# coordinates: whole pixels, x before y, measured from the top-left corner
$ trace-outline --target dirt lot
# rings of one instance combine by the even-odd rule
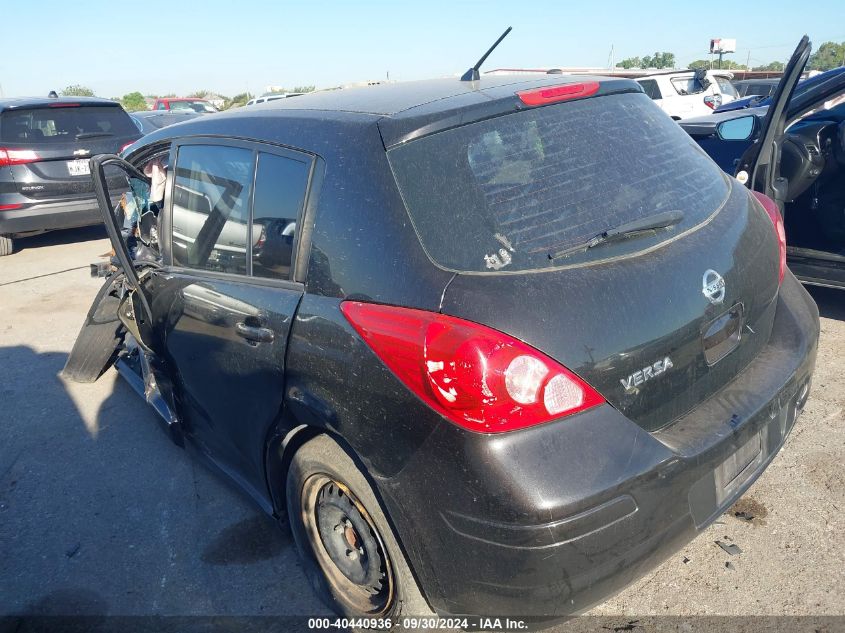
[[[107,615],[265,615],[326,613],[304,580],[288,534],[259,514],[246,500],[172,444],[158,428],[152,413],[137,404],[136,395],[111,372],[93,385],[66,384],[58,376],[99,281],[88,277],[87,264],[110,248],[100,229],[88,229],[28,239],[17,253],[0,261],[0,608],[0,615],[27,613]],[[822,314],[822,337],[812,396],[783,452],[733,510],[754,518],[746,521],[729,513],[656,571],[592,612],[633,631],[642,624],[629,621],[651,615],[845,615],[845,293],[814,289]],[[717,540],[738,545],[742,552],[732,557],[713,543]]]

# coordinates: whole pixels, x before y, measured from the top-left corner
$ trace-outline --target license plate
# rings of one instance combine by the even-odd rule
[[[88,159],[71,160],[67,162],[68,171],[71,176],[81,176],[90,175],[90,169]]]
[[[768,437],[768,427],[765,427],[755,434],[735,452],[715,469],[715,478],[717,502],[720,505],[738,489],[758,467],[765,457]]]

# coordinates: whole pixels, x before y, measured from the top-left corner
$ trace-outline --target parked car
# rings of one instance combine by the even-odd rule
[[[771,101],[771,95],[752,95],[723,105],[716,109],[716,112],[724,112],[748,108],[768,106]],[[828,79],[845,71],[845,67],[834,69],[800,81],[795,89],[795,98],[807,91],[812,91],[817,86],[823,85]]]
[[[326,602],[343,615],[389,618],[423,614],[565,617],[613,594],[687,543],[743,494],[780,450],[808,396],[820,329],[815,304],[785,266],[780,219],[772,202],[728,179],[631,79],[560,76],[477,76],[461,81],[449,79],[391,84],[310,95],[165,128],[142,138],[123,159],[108,155],[92,158],[93,177],[120,268],[101,289],[64,369],[67,378],[94,381],[112,363],[157,411],[170,434],[227,473],[268,513],[289,522],[309,579]],[[145,163],[172,156],[156,242],[148,259],[132,261],[110,207],[104,169],[111,165],[143,184]],[[292,239],[287,264],[262,265],[255,224]],[[206,215],[184,250],[173,247],[179,188],[203,194],[181,197],[178,206]],[[244,259],[223,257],[235,241]]]
[[[271,101],[274,101],[302,95],[304,93],[300,93],[290,92],[292,93],[273,94],[265,95],[251,99],[244,105],[250,106]]]
[[[756,150],[773,128],[777,129],[775,140],[779,149],[775,157],[777,183],[771,185],[777,192],[771,196],[781,205],[787,240],[787,254],[789,265],[800,281],[811,284],[845,288],[845,66],[804,81],[797,86],[785,75],[771,99],[771,105],[685,120],[679,123],[718,164],[723,170],[755,188],[763,187],[752,178],[747,155]]]
[[[159,111],[155,110],[134,112],[130,114],[132,119],[139,131],[143,134],[147,134],[167,126],[196,118],[201,115],[194,111],[178,109],[178,110]]]
[[[722,112],[751,107],[754,107],[762,103],[771,95],[779,80],[777,77],[773,79],[763,79],[753,80],[731,81],[737,93],[737,98],[721,105],[715,109],[715,112]]]
[[[692,70],[674,71],[663,71],[637,78],[637,82],[641,85],[648,96],[668,114],[676,120],[703,115],[712,112],[715,108],[736,98],[736,92],[730,82],[730,73],[706,70]]]
[[[764,79],[750,79],[734,81],[732,83],[737,93],[738,97],[761,96],[769,96],[773,94],[781,78],[766,78]]]
[[[152,110],[159,111],[163,110],[168,111],[185,110],[200,113],[213,113],[219,111],[208,101],[203,99],[193,98],[157,98],[154,103]]]
[[[127,113],[116,102],[104,99],[77,97],[13,98],[0,100],[0,256],[12,254],[15,239],[48,231],[98,224],[102,221],[93,192],[88,162],[90,155],[116,152],[139,138],[140,134]]]

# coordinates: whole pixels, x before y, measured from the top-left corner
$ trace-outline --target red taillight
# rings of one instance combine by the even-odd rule
[[[0,205],[0,211],[5,211],[18,209],[22,207],[24,205],[20,204],[8,204],[4,205]]]
[[[777,236],[779,248],[779,284],[783,282],[786,268],[786,240],[784,224],[782,217],[776,203],[767,196],[762,193],[756,191],[752,191],[753,194],[763,207],[772,221]]]
[[[79,103],[53,103],[48,106],[48,107],[53,108],[60,108],[75,107],[79,107],[82,105]]]
[[[709,95],[704,98],[704,104],[710,108],[715,109],[722,105],[722,99],[720,95]]]
[[[29,163],[38,161],[40,158],[36,152],[32,150],[12,149],[0,148],[0,167],[4,167],[13,165]]]
[[[583,83],[566,84],[558,86],[547,87],[518,92],[516,94],[523,103],[530,106],[538,106],[576,98],[586,97],[594,94],[599,90],[600,84],[597,82],[585,82]]]
[[[413,309],[346,301],[341,304],[342,313],[378,356],[410,390],[429,406],[463,428],[484,433],[506,432],[539,424],[579,412],[603,403],[602,396],[566,368],[537,350],[503,333],[481,325],[446,315]]]

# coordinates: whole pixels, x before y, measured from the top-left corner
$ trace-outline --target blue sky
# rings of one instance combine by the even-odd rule
[[[816,45],[826,40],[845,41],[845,0],[816,0],[812,3],[776,0],[743,0],[731,3],[588,0],[584,2],[487,2],[430,0],[417,3],[362,1],[285,2],[194,0],[86,1],[28,0],[3,3],[2,24],[3,53],[0,57],[0,87],[4,95],[43,94],[75,82],[90,86],[101,96],[119,96],[132,91],[182,94],[205,88],[229,95],[246,91],[261,93],[267,85],[315,84],[322,87],[386,77],[407,80],[461,73],[472,64],[509,24],[514,30],[487,61],[486,67],[606,66],[612,44],[616,59],[662,51],[673,51],[681,64],[706,56],[710,37],[736,38],[739,51],[730,58],[744,64],[750,49],[752,64],[787,59],[802,34],[808,33]]]

